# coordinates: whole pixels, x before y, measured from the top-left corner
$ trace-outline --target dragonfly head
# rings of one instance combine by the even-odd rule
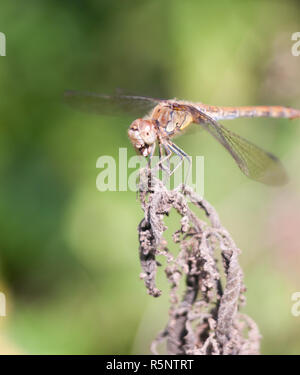
[[[130,126],[128,131],[128,135],[130,140],[137,152],[144,156],[148,156],[152,149],[153,144],[156,142],[157,138],[156,128],[152,120],[136,119]]]

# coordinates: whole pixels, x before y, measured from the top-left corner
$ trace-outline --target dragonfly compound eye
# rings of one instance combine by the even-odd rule
[[[136,119],[131,125],[128,131],[128,136],[137,152],[145,156],[149,155],[152,148],[152,146],[155,142],[157,138],[156,131],[154,124],[150,120]]]

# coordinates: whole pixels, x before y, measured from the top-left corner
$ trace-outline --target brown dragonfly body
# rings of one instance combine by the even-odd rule
[[[227,120],[245,117],[251,118],[258,117],[286,118],[292,119],[295,118],[300,117],[300,111],[292,108],[280,106],[243,106],[237,107],[231,106],[214,106],[202,104],[195,104],[201,110],[216,120]]]
[[[202,103],[194,103],[175,99],[169,100],[148,98],[146,97],[121,95],[109,96],[90,93],[82,93],[75,91],[67,91],[65,96],[69,104],[85,110],[90,110],[105,114],[117,114],[119,110],[139,114],[147,109],[152,108],[147,114],[134,120],[130,126],[128,132],[129,138],[137,152],[144,156],[153,157],[157,143],[159,147],[159,153],[161,160],[160,165],[163,169],[163,161],[167,160],[173,153],[177,154],[180,158],[190,160],[189,156],[175,144],[171,139],[182,132],[193,123],[201,125],[206,130],[220,143],[224,146],[234,159],[243,173],[254,180],[271,185],[280,185],[286,182],[287,178],[284,168],[279,160],[273,155],[265,151],[221,125],[217,121],[247,117],[300,118],[300,110],[279,106],[238,106],[232,107],[207,105]]]

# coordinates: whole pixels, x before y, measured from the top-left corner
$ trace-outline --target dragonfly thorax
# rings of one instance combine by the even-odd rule
[[[157,141],[157,134],[154,122],[150,120],[141,119],[137,119],[131,124],[129,129],[128,134],[130,140],[137,152],[145,156],[149,155],[152,149],[153,144]]]
[[[185,128],[193,122],[193,117],[189,112],[176,109],[176,104],[172,104],[170,105],[164,105],[162,106],[158,105],[154,110],[152,114],[152,118],[156,120],[160,124],[161,128],[165,131],[167,135],[171,136],[179,131],[183,130]]]

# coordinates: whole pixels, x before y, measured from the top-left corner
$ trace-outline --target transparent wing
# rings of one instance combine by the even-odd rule
[[[112,95],[104,95],[91,92],[85,92],[70,90],[65,92],[64,95],[65,102],[70,106],[85,112],[89,112],[103,115],[120,116],[126,114],[135,118],[143,116],[158,104],[162,100],[139,96],[122,95],[118,94]]]
[[[275,156],[268,152],[267,152],[226,128],[201,111],[190,105],[175,104],[175,109],[183,110],[188,110],[193,116],[195,122],[200,124],[205,129],[220,143],[221,143],[232,156],[243,173],[250,178],[268,185],[284,185],[288,180],[286,172],[282,164]]]
[[[271,153],[267,152],[250,142],[225,128],[224,126],[220,125],[217,130],[210,124],[205,124],[206,129],[217,139],[223,144],[233,157],[244,174],[253,179],[268,185],[284,185],[288,180],[286,172],[280,160]]]

